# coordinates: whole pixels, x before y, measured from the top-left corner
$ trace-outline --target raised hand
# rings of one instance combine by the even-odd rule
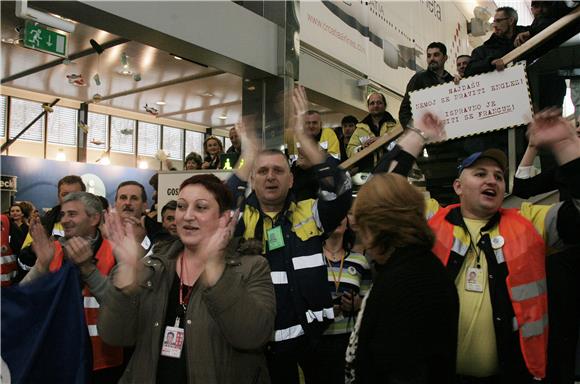
[[[305,90],[303,86],[296,86],[293,91],[292,97],[294,112],[293,130],[297,140],[300,144],[302,154],[310,164],[316,165],[323,163],[326,157],[326,153],[321,150],[317,142],[314,141],[313,138],[306,134],[304,130],[304,119],[306,112],[308,109],[308,101]]]
[[[427,112],[416,122],[416,127],[422,131],[428,139],[427,142],[433,141],[437,141],[445,139],[446,134],[443,121],[439,119],[437,115],[431,112]]]
[[[203,283],[207,286],[214,286],[221,276],[225,268],[225,251],[233,236],[239,213],[238,209],[237,211],[227,211],[223,213],[219,219],[219,226],[215,232],[202,244],[202,250],[200,254],[206,255],[204,272],[201,277]]]
[[[136,287],[136,283],[137,273],[140,266],[139,260],[142,258],[144,251],[140,244],[136,241],[132,223],[125,223],[116,211],[105,212],[105,223],[103,232],[104,236],[111,244],[118,266],[113,281],[115,286],[125,291],[129,291]]]
[[[41,272],[47,272],[55,254],[55,246],[53,241],[49,239],[42,225],[38,216],[31,219],[30,228],[29,230],[33,241],[32,244],[32,248],[37,257],[35,267]]]
[[[550,108],[535,114],[533,121],[528,125],[528,134],[531,145],[540,148],[545,148],[551,150],[558,161],[559,164],[563,164],[580,157],[580,140],[576,134],[573,125],[561,116],[561,110],[554,108]]]

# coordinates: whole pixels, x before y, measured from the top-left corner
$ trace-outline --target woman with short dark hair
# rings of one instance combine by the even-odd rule
[[[155,246],[151,255],[141,258],[141,249],[134,239],[131,226],[124,227],[117,213],[111,213],[106,220],[107,232],[119,264],[112,273],[113,279],[101,306],[98,327],[100,336],[109,344],[126,346],[135,345],[135,351],[120,383],[270,383],[263,348],[273,334],[275,313],[275,297],[267,260],[260,256],[261,242],[255,247],[231,238],[237,217],[231,210],[232,194],[215,175],[205,174],[193,176],[182,183],[177,201],[176,214],[177,238]]]

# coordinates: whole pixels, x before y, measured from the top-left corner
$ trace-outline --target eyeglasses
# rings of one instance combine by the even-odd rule
[[[502,21],[510,19],[510,17],[507,17],[503,18],[495,18],[493,21],[494,24],[496,24]]]

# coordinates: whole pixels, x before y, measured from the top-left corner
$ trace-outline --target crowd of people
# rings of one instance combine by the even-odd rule
[[[211,135],[205,140],[203,156],[192,151],[184,160],[184,170],[220,170],[232,154],[238,163],[225,183],[212,174],[196,173],[181,183],[178,198],[161,207],[158,223],[155,208],[149,209],[144,186],[133,180],[119,182],[113,203],[87,192],[81,177],[72,174],[58,181],[58,204],[41,218],[31,203],[15,203],[2,218],[2,286],[7,287],[2,294],[2,358],[15,382],[164,383],[471,383],[573,383],[580,314],[578,295],[580,204],[580,132],[555,109],[538,110],[528,128],[529,146],[515,174],[513,193],[525,198],[557,188],[562,202],[547,206],[523,203],[519,209],[502,209],[509,175],[506,153],[491,147],[459,160],[453,187],[459,204],[443,206],[423,194],[406,180],[426,144],[445,137],[444,124],[432,112],[413,122],[409,92],[490,70],[503,70],[502,56],[538,31],[516,29],[517,13],[507,6],[496,10],[493,37],[471,54],[457,57],[457,75],[446,72],[447,47],[435,41],[427,47],[427,69],[411,77],[396,120],[387,110],[386,96],[375,92],[367,97],[368,115],[362,119],[345,115],[339,129],[324,128],[320,112],[309,110],[305,90],[299,86],[292,91],[293,118],[289,124],[296,140],[290,155],[279,150],[262,148],[252,127],[241,123],[230,130],[231,147],[225,152],[221,140]],[[355,164],[357,171],[373,172],[354,197],[350,173],[339,165],[400,125],[404,133],[391,144]],[[533,165],[538,148],[552,153],[558,166],[538,172]],[[29,306],[42,297],[43,306]],[[71,361],[59,359],[65,350]]]

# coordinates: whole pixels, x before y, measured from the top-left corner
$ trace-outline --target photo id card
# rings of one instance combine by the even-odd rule
[[[180,358],[184,342],[184,329],[177,327],[166,326],[164,335],[163,339],[163,343],[161,351],[162,356],[170,357],[179,359]]]
[[[282,231],[280,226],[275,226],[277,227],[272,228],[267,231],[267,238],[269,250],[274,250],[280,248],[284,246],[284,240]]]
[[[483,274],[480,268],[471,267],[467,269],[466,281],[466,285],[465,290],[473,292],[483,292]]]

